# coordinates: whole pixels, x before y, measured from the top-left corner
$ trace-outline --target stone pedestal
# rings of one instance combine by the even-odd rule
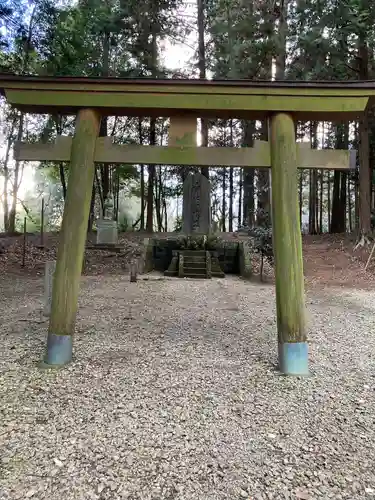
[[[52,296],[53,283],[53,279],[56,267],[56,261],[47,261],[45,264],[44,292],[44,308],[43,312],[44,316],[49,317],[51,312]]]
[[[116,245],[118,242],[118,231],[117,222],[113,220],[99,219],[96,224],[97,228],[97,245]]]
[[[185,234],[199,233],[200,234],[207,234],[210,232],[211,220],[210,183],[206,177],[199,173],[189,174],[184,183],[183,194],[183,227],[182,229]]]

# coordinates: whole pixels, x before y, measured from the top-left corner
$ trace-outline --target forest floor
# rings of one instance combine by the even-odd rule
[[[245,281],[235,276],[201,281],[164,277],[154,273],[131,284],[123,263],[139,251],[136,238],[129,238],[123,257],[106,257],[97,251],[88,256],[87,275],[82,278],[73,363],[61,370],[42,370],[37,366],[44,353],[48,323],[42,315],[44,259],[54,257],[56,237],[49,235],[47,249],[41,251],[32,245],[30,235],[25,268],[20,268],[20,239],[4,239],[8,249],[1,254],[0,377],[0,500],[121,500],[362,500],[375,497],[375,477],[373,466],[375,397],[375,338],[374,334],[375,294],[371,289],[374,267],[364,274],[365,253],[352,255],[353,242],[332,238],[304,238],[311,377],[304,379],[278,376],[274,286],[264,283]]]

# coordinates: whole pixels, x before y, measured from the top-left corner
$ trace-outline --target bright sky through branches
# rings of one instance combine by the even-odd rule
[[[192,61],[195,55],[197,44],[197,34],[196,13],[195,3],[185,0],[183,5],[179,8],[176,17],[181,20],[181,23],[189,25],[192,29],[190,34],[184,40],[173,40],[167,39],[160,44],[160,59],[164,66],[168,69],[176,71],[186,69],[188,63]],[[29,162],[25,166],[22,183],[19,190],[19,196],[22,200],[28,191],[33,190],[35,185],[34,181],[35,163]],[[5,154],[5,138],[0,129],[0,159],[4,158]],[[56,0],[56,3],[61,6],[74,5],[77,1]],[[2,218],[0,207],[0,219]]]

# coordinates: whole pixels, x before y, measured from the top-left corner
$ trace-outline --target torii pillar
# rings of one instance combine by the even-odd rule
[[[94,159],[96,142],[99,132],[101,117],[96,111],[89,109],[83,109],[78,112],[76,123],[75,134],[72,144],[67,195],[66,199],[57,255],[56,271],[54,276],[51,311],[48,333],[47,350],[44,360],[44,366],[53,367],[65,365],[72,360],[73,336],[77,313],[80,282],[86,238],[88,221],[94,177]]]
[[[308,347],[306,334],[304,280],[302,252],[302,239],[300,227],[300,219],[298,203],[298,189],[297,170],[298,164],[294,120],[289,114],[279,113],[271,116],[271,138],[272,211],[273,223],[273,241],[275,261],[277,319],[278,337],[279,368],[282,373],[288,375],[308,375]]]

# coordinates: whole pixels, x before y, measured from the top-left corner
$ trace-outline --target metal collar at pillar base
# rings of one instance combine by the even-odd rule
[[[57,335],[49,333],[47,341],[47,351],[45,356],[43,365],[53,367],[57,367],[65,365],[71,362],[72,358],[73,344],[71,335]]]
[[[288,375],[299,376],[309,376],[308,357],[308,346],[307,342],[302,342],[298,343],[279,343],[279,368],[282,374]]]

